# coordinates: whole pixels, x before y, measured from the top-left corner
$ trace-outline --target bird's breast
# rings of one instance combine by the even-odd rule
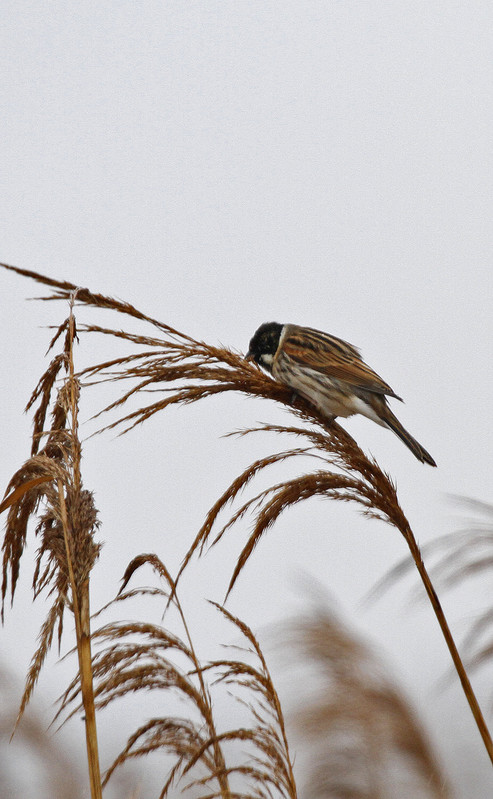
[[[342,381],[330,377],[317,371],[298,364],[290,359],[279,357],[274,361],[272,369],[273,378],[288,386],[318,408],[327,417],[341,416],[346,417],[358,412],[353,406],[353,401],[356,397],[350,387]]]

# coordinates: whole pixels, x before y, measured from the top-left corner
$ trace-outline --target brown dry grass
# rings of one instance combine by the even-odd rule
[[[27,520],[43,499],[49,511],[45,521],[41,520],[38,532],[46,541],[45,552],[49,554],[49,564],[37,579],[41,586],[61,578],[65,594],[60,587],[43,635],[45,646],[50,644],[56,620],[61,624],[69,583],[73,586],[72,601],[75,606],[78,600],[76,576],[70,573],[70,562],[85,574],[98,553],[89,546],[68,559],[64,573],[60,560],[62,532],[66,551],[71,552],[70,533],[76,514],[76,501],[69,488],[80,489],[80,450],[76,434],[77,392],[80,382],[111,381],[128,385],[126,391],[100,413],[118,410],[123,415],[103,429],[118,427],[125,432],[172,405],[186,404],[229,391],[272,400],[289,408],[300,424],[281,426],[270,425],[243,431],[247,435],[259,429],[294,436],[302,445],[260,459],[237,477],[214,505],[184,559],[180,575],[192,556],[210,543],[218,543],[234,523],[253,512],[254,528],[238,559],[229,584],[229,593],[260,539],[286,509],[313,496],[353,503],[367,516],[385,521],[404,538],[430,601],[487,750],[493,763],[493,743],[411,528],[399,502],[394,483],[372,458],[367,457],[345,430],[336,423],[329,423],[312,407],[245,360],[241,353],[201,342],[139,311],[132,305],[32,272],[3,264],[5,268],[53,288],[54,293],[46,298],[110,310],[150,324],[156,332],[153,336],[139,335],[119,329],[86,324],[81,331],[123,340],[144,350],[90,366],[78,375],[73,375],[73,359],[69,358],[69,380],[61,390],[53,415],[52,429],[42,453],[33,442],[33,457],[11,482],[5,505],[10,507],[4,558],[4,598],[9,581],[14,592],[25,538]],[[219,530],[215,531],[218,514],[229,506],[260,472],[273,464],[302,454],[314,457],[315,469],[293,480],[277,483],[246,501]],[[59,362],[54,360],[34,393],[40,400],[34,438],[40,438],[54,380],[67,358],[66,351]],[[148,395],[149,391],[158,392],[158,398],[128,413],[123,412],[126,401]],[[187,724],[178,735],[186,757],[190,757],[190,729]],[[29,680],[32,689],[44,656],[41,646]],[[129,753],[142,737],[151,746],[153,731],[144,727],[130,746]],[[60,328],[57,335],[66,331],[71,349],[76,333],[70,322]],[[176,582],[170,583],[169,601],[173,601]],[[67,407],[71,414],[72,427],[66,428]],[[222,771],[214,762],[215,775],[220,779]],[[114,669],[118,666],[109,659],[107,665]],[[126,683],[121,690],[134,690]],[[109,631],[112,636],[118,635],[116,628]]]
[[[444,778],[431,751],[430,745],[411,707],[387,675],[381,664],[368,645],[357,637],[329,608],[320,604],[313,611],[291,625],[290,630],[301,656],[300,667],[305,663],[315,664],[321,683],[317,680],[317,695],[309,697],[297,714],[298,727],[309,748],[306,796],[343,796],[349,799],[381,799],[388,796],[425,796],[435,799],[446,799],[450,794]]]
[[[188,778],[184,790],[199,788],[203,797],[239,797],[239,793],[230,787],[231,777],[241,777],[248,787],[243,789],[241,795],[263,797],[277,795],[286,799],[296,799],[296,789],[280,702],[259,644],[249,627],[223,608],[213,603],[217,609],[245,638],[258,665],[251,665],[243,659],[220,659],[202,666],[197,656],[173,580],[165,566],[156,555],[140,555],[129,564],[123,579],[123,586],[114,603],[128,602],[138,596],[160,597],[165,605],[173,604],[178,612],[183,632],[182,638],[164,627],[147,622],[109,623],[93,633],[94,643],[102,646],[94,658],[96,708],[100,710],[131,693],[158,691],[160,703],[164,692],[178,692],[188,710],[186,717],[162,716],[149,719],[134,732],[107,772],[104,783],[108,781],[116,769],[128,761],[160,750],[172,755],[175,761],[162,787],[160,798],[166,797],[174,783],[182,783]],[[247,692],[253,726],[218,732],[215,725],[210,685],[227,684],[230,690]],[[124,591],[133,574],[144,565],[149,565],[162,580],[163,587],[141,588]],[[250,756],[239,765],[228,766],[224,746],[233,742],[242,742],[250,748]],[[61,712],[76,702],[81,693],[77,677],[62,697]],[[192,776],[199,765],[206,776]],[[176,658],[186,661],[184,666],[177,666]],[[75,706],[70,715],[79,711]]]
[[[58,329],[50,345],[50,350],[64,333],[64,345],[62,351],[54,357],[36,387],[28,404],[28,410],[38,401],[35,413],[31,456],[10,480],[0,511],[9,510],[3,544],[2,617],[8,589],[13,603],[18,580],[20,563],[25,548],[29,520],[36,519],[35,534],[39,540],[33,583],[34,599],[43,591],[53,599],[48,615],[40,630],[39,642],[31,661],[18,715],[19,721],[29,701],[51,645],[57,627],[59,646],[62,636],[64,613],[68,609],[74,617],[85,713],[86,736],[92,797],[101,797],[95,713],[92,692],[89,595],[89,575],[99,555],[100,546],[95,540],[98,522],[92,494],[83,488],[80,469],[81,449],[78,433],[79,384],[74,373],[73,348],[77,335],[71,297],[70,302],[70,315]],[[61,372],[66,372],[61,387],[55,388],[55,382]],[[51,423],[46,430],[47,414],[51,405]]]

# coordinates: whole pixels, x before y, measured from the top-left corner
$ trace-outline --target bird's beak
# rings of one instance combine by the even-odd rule
[[[245,360],[250,362],[254,360],[254,358],[253,353],[249,350],[246,355],[245,358]]]

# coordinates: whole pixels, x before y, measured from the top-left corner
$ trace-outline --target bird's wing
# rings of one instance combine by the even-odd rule
[[[390,386],[361,359],[358,349],[352,345],[338,338],[317,330],[293,325],[287,325],[282,341],[281,349],[289,358],[298,363],[333,378],[346,382],[351,385],[377,394],[386,395],[399,399]]]

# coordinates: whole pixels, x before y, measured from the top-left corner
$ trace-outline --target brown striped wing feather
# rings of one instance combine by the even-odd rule
[[[391,396],[400,399],[386,382],[366,364],[362,360],[358,350],[350,344],[338,338],[317,330],[293,325],[288,325],[282,341],[282,350],[290,358],[297,363],[308,367],[328,376],[345,382],[355,387],[378,394]]]

